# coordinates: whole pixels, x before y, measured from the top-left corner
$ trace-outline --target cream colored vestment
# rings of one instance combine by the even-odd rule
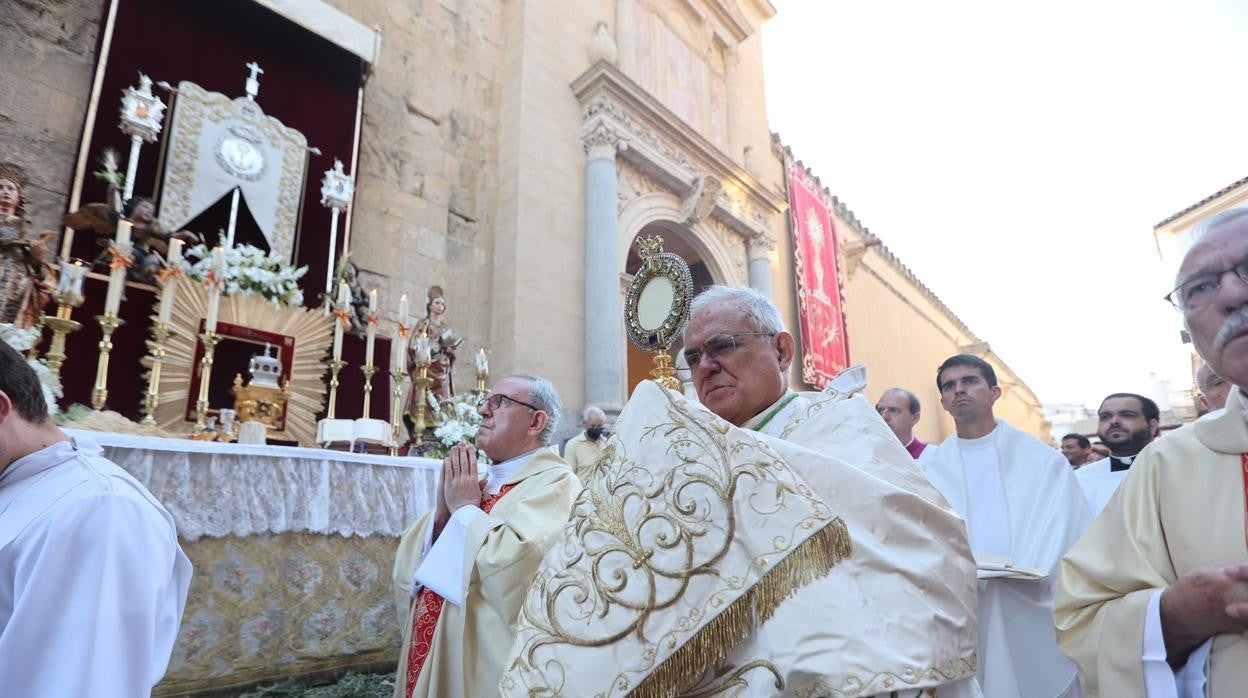
[[[548,548],[558,537],[581,485],[562,458],[543,448],[503,484],[515,486],[495,504],[491,512],[477,517],[469,526],[465,543],[463,607],[445,602],[438,620],[431,649],[412,695],[443,698],[488,696],[494,694],[513,638],[516,618],[525,592]],[[395,597],[404,637],[396,681],[396,697],[403,696],[413,609],[411,599],[412,579],[424,547],[425,531],[433,515],[429,512],[403,534],[397,554],[393,578]]]
[[[1134,461],[1125,480],[1088,531],[1063,560],[1055,613],[1060,647],[1078,664],[1085,694],[1090,697],[1145,696],[1141,651],[1148,604],[1154,593],[1174,583],[1179,576],[1198,568],[1232,562],[1248,561],[1248,544],[1245,540],[1245,484],[1241,469],[1241,454],[1248,451],[1248,426],[1243,393],[1234,389],[1224,410],[1208,415],[1149,444]],[[1238,698],[1248,693],[1248,637],[1223,633],[1213,637],[1206,694],[1212,698]]]
[[[606,439],[602,439],[596,444],[588,440],[586,435],[583,431],[576,436],[569,440],[565,447],[564,458],[583,483],[588,480],[588,476],[597,460],[601,456]]]
[[[648,381],[640,385],[620,417],[606,454],[576,504],[563,536],[550,550],[525,600],[501,689],[504,695],[635,696],[682,695],[874,695],[899,690],[907,697],[925,688],[957,683],[963,688],[948,695],[976,695],[971,681],[976,666],[975,571],[963,523],[925,480],[890,431],[875,445],[877,414],[835,394],[799,398],[782,418],[785,432],[813,439],[812,448],[730,425],[703,408]],[[825,452],[840,445],[864,461],[861,469]],[[853,445],[828,442],[853,436]],[[916,491],[893,483],[913,481]]]

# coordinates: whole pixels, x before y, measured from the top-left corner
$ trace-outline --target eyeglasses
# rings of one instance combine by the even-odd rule
[[[480,400],[477,405],[478,409],[487,406],[491,412],[497,411],[509,404],[515,404],[523,406],[535,411],[544,411],[533,405],[500,393],[486,397]]]
[[[1233,272],[1241,282],[1248,284],[1248,259],[1244,259],[1231,268],[1205,274],[1201,274],[1186,281],[1166,295],[1164,299],[1181,311],[1186,312],[1200,309],[1214,302],[1226,273]]]
[[[703,359],[722,361],[734,352],[738,347],[738,338],[748,336],[761,336],[769,338],[774,337],[775,333],[763,332],[747,332],[741,333],[713,335],[703,345],[701,349],[685,349],[683,355],[690,370],[695,370]]]

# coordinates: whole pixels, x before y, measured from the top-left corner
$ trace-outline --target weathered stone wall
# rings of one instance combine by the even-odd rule
[[[427,288],[440,283],[448,297],[448,322],[465,338],[454,370],[457,392],[475,385],[471,355],[479,346],[488,346],[491,281],[489,270],[495,225],[498,91],[501,55],[502,5],[494,0],[403,0],[331,0],[331,4],[381,33],[381,52],[365,87],[357,191],[351,231],[352,256],[363,270],[365,287],[379,286],[385,314],[393,317],[400,293],[408,293],[414,315],[423,315]]]
[[[61,215],[67,204],[93,76],[96,45],[106,3],[95,0],[3,0],[0,4],[0,161],[15,161],[27,171],[26,210],[35,230],[58,229]]]

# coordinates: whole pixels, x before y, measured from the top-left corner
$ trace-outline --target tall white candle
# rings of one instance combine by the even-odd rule
[[[73,294],[80,297],[83,295],[85,278],[87,271],[87,267],[82,259],[74,259],[68,270],[70,278],[69,290]]]
[[[402,294],[399,302],[397,318],[398,326],[392,344],[392,361],[391,370],[406,370],[406,351],[407,337],[404,333],[410,324],[409,311],[409,302],[407,294]]]
[[[213,281],[209,288],[208,306],[205,324],[205,331],[215,333],[217,326],[221,293],[225,280],[225,268],[224,249],[219,245],[213,249],[211,266]]]
[[[124,287],[126,270],[125,266],[115,266],[110,272],[108,289],[106,295],[104,311],[106,315],[114,315],[118,313],[121,297]],[[131,230],[132,224],[127,220],[122,219],[118,224],[115,235],[114,246],[118,253],[128,257],[131,252]]]
[[[378,301],[378,293],[376,289],[372,289],[369,294],[368,317],[366,329],[366,350],[365,365],[371,366],[374,365],[375,331],[376,329],[376,316]]]
[[[475,358],[475,367],[479,373],[488,373],[488,357],[485,349],[481,347]]]
[[[162,283],[158,323],[164,325],[168,325],[170,321],[178,284],[178,278],[176,273],[170,273]],[[168,269],[173,270],[179,269],[182,256],[183,241],[175,238],[170,240],[168,253],[166,261]]]
[[[344,333],[344,322],[340,316],[334,315],[334,324],[333,351],[332,355],[334,360],[340,360],[341,358],[343,337]],[[350,307],[350,292],[345,283],[339,283],[336,307],[339,312],[348,312]]]

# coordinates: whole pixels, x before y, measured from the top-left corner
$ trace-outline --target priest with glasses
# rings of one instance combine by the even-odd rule
[[[395,688],[395,698],[414,696],[467,697],[494,694],[514,634],[515,622],[523,596],[544,554],[559,534],[581,485],[569,466],[551,448],[561,407],[558,394],[548,380],[514,373],[499,381],[477,409],[482,417],[475,444],[454,445],[443,464],[435,498],[435,510],[424,515],[401,538],[393,573],[396,604],[404,639]],[[491,460],[484,479],[479,479],[477,447]]]

